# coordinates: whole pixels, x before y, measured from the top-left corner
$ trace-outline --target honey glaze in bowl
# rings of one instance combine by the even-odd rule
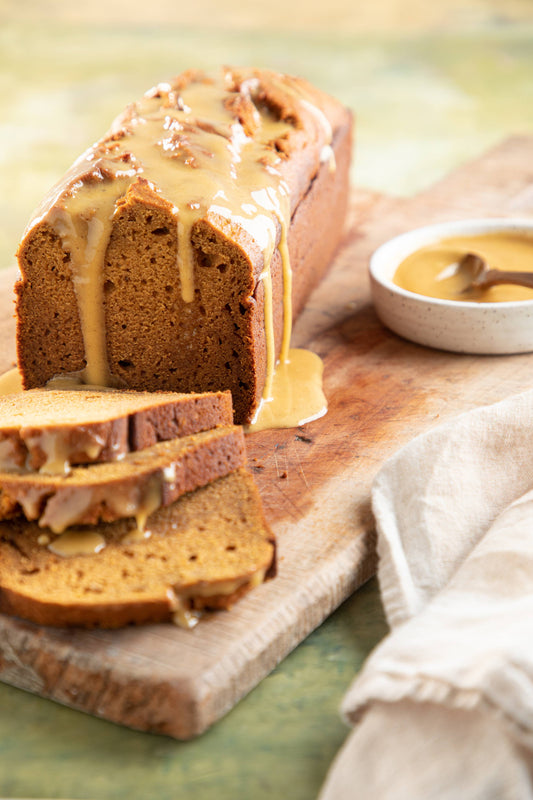
[[[488,261],[496,257],[499,261],[490,265],[502,269],[520,269],[533,271],[533,220],[512,218],[502,219],[487,218],[440,223],[413,230],[392,239],[377,249],[370,260],[370,280],[374,306],[381,321],[394,332],[418,344],[461,353],[480,354],[507,354],[533,351],[533,291],[522,287],[506,285],[483,290],[466,290],[458,275],[458,260],[468,252],[476,252]]]

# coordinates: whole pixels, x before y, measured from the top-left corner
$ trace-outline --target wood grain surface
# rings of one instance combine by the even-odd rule
[[[408,440],[455,414],[532,387],[533,355],[483,357],[451,354],[414,345],[387,331],[376,318],[370,301],[367,268],[369,256],[379,244],[399,232],[434,221],[473,216],[533,216],[533,138],[511,139],[483,158],[460,169],[435,187],[412,199],[387,198],[362,191],[354,192],[350,231],[329,275],[314,293],[295,327],[292,346],[308,346],[324,359],[329,412],[325,417],[299,429],[257,432],[247,438],[249,464],[258,482],[267,516],[279,540],[279,576],[257,589],[230,611],[211,615],[190,632],[166,624],[108,632],[43,628],[14,618],[0,616],[0,680],[127,726],[185,739],[198,735],[235,704],[375,570],[373,522],[370,507],[370,486],[382,462]],[[14,271],[0,273],[0,369],[7,369],[14,361],[14,329],[11,290]]]

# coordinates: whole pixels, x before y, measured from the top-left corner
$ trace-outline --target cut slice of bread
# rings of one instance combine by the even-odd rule
[[[95,524],[134,516],[141,528],[148,515],[161,506],[167,506],[180,496],[244,466],[246,460],[244,436],[241,426],[225,426],[160,443],[136,452],[128,453],[121,461],[74,467],[69,475],[63,476],[34,473],[21,474],[6,472],[0,472],[0,512],[4,519],[22,513],[29,520],[36,520],[41,527],[45,526],[58,533],[76,524]]]
[[[228,608],[244,593],[275,573],[275,543],[264,517],[258,492],[252,478],[244,468],[184,496],[168,507],[156,510],[150,518],[146,538],[138,538],[133,520],[122,520],[93,528],[71,531],[82,537],[97,530],[102,539],[102,550],[93,554],[61,557],[42,544],[42,528],[21,518],[0,524],[0,610],[45,625],[113,628],[132,623],[187,620],[191,611],[204,608]]]
[[[86,390],[41,390],[37,389],[0,397],[0,471],[40,470],[45,473],[67,474],[71,465],[121,460],[128,452],[144,449],[158,442],[192,434],[219,426],[228,426],[234,422],[230,392],[180,394],[172,392],[130,392]]]

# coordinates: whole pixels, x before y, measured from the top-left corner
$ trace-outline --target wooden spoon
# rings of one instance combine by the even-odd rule
[[[462,291],[467,291],[471,289],[483,289],[498,284],[513,284],[533,288],[533,272],[509,271],[501,270],[490,268],[486,261],[480,256],[474,253],[467,253],[459,263],[458,274],[462,275],[468,283],[467,287]]]

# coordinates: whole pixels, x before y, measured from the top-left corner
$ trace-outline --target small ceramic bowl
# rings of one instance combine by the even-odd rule
[[[370,278],[373,300],[377,314],[383,323],[394,332],[416,343],[449,351],[474,354],[507,354],[533,351],[533,300],[486,303],[455,301],[427,297],[404,289],[393,283],[393,276],[400,263],[419,248],[449,237],[509,231],[533,236],[533,219],[504,218],[487,218],[440,223],[413,230],[390,240],[375,251],[370,262]]]

